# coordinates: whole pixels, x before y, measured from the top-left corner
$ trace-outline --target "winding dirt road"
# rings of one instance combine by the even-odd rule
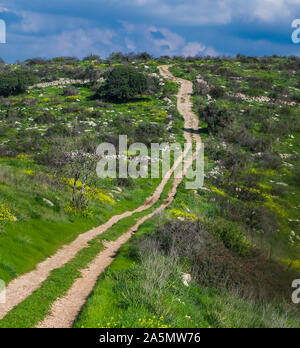
[[[106,223],[83,234],[70,244],[65,246],[55,254],[38,265],[35,270],[19,277],[11,282],[6,289],[6,294],[7,300],[5,304],[0,304],[0,320],[12,309],[35,291],[50,274],[53,270],[61,267],[75,257],[79,251],[88,246],[88,242],[100,235],[122,219],[131,216],[136,213],[144,211],[150,208],[159,201],[165,186],[178,166],[184,158],[180,157],[163,179],[151,197],[141,206],[135,210],[126,212],[120,215],[114,216]],[[71,327],[72,324],[93,288],[99,276],[112,261],[116,253],[123,244],[129,240],[132,235],[139,227],[144,222],[170,205],[174,199],[179,185],[183,179],[174,179],[173,186],[169,193],[167,198],[160,207],[156,208],[153,212],[140,219],[129,231],[125,233],[115,241],[105,244],[105,250],[101,252],[88,267],[87,269],[81,271],[82,277],[76,280],[65,296],[56,300],[53,304],[50,315],[37,325],[37,327],[51,328],[58,327]],[[193,140],[197,143],[201,145],[201,139],[198,133],[198,119],[192,110],[191,95],[193,90],[193,86],[191,82],[183,79],[175,78],[169,71],[169,66],[161,66],[159,69],[161,74],[166,78],[179,83],[180,87],[177,104],[179,111],[185,119],[185,138],[187,142],[191,144]],[[191,166],[199,148],[198,146],[196,151],[186,164],[183,175],[190,166]]]

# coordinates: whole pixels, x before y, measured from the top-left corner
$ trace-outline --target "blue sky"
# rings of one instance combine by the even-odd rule
[[[300,18],[300,0],[134,0],[0,0],[0,18],[6,22],[7,44],[0,44],[0,55],[7,63],[37,57],[49,58],[59,56],[75,56],[81,58],[91,53],[106,57],[113,51],[121,51],[125,53],[133,51],[138,52],[147,51],[155,56],[164,55],[223,55],[232,56],[238,53],[249,55],[300,55],[300,44],[293,44],[291,38],[292,30],[291,23],[296,18]]]

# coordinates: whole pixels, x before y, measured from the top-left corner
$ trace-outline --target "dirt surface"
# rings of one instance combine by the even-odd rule
[[[112,263],[115,255],[121,246],[129,240],[133,233],[137,231],[140,225],[155,215],[161,212],[173,202],[179,185],[183,179],[174,179],[172,190],[171,188],[167,198],[160,207],[156,208],[153,212],[143,217],[131,228],[114,242],[105,244],[106,249],[100,253],[88,267],[80,273],[82,277],[76,280],[65,296],[56,300],[53,304],[51,310],[51,314],[36,326],[38,328],[70,328],[79,313],[87,298],[92,291],[101,273]],[[161,74],[165,77],[180,83],[181,87],[178,96],[178,109],[185,119],[185,129],[198,131],[198,118],[192,111],[192,106],[190,99],[193,87],[191,82],[185,80],[174,78],[172,74],[168,71],[168,66],[162,66],[160,69]],[[193,133],[185,132],[185,137],[188,142],[191,142],[193,137],[196,142],[201,143],[201,139],[198,133]],[[189,159],[186,167],[186,171],[192,163],[196,155],[196,152],[193,157]],[[160,186],[164,187],[166,178],[165,177]],[[156,195],[151,199],[157,199]],[[175,168],[179,163],[174,164]],[[160,188],[157,194],[162,190]]]
[[[193,82],[179,78],[174,77],[169,70],[170,65],[159,66],[160,73],[166,78],[180,84],[179,91],[177,97],[177,106],[178,110],[185,120],[185,124],[184,126],[185,130],[192,130],[197,132],[199,128],[199,121],[197,115],[192,111],[192,107],[191,96],[193,92]],[[201,144],[201,136],[197,133],[193,133],[193,138],[197,143]],[[186,131],[184,135],[187,142],[192,142],[192,138],[191,133]]]
[[[63,247],[59,250],[51,257],[40,263],[35,270],[19,277],[9,283],[6,289],[6,296],[7,300],[5,304],[0,304],[0,320],[12,309],[39,288],[53,270],[61,267],[75,257],[80,250],[88,246],[88,242],[100,235],[122,219],[151,208],[154,204],[158,202],[165,186],[179,164],[183,160],[180,157],[163,179],[152,196],[148,198],[144,204],[133,211],[129,211],[122,214],[114,216],[104,224],[78,236],[72,243]],[[98,277],[102,272],[112,261],[114,255],[121,245],[127,241],[140,224],[167,207],[173,200],[179,184],[183,179],[175,179],[171,190],[168,197],[161,206],[148,215],[142,218],[136,225],[114,242],[106,245],[106,249],[99,254],[86,270],[82,270],[82,277],[75,282],[65,297],[56,301],[53,305],[51,315],[38,325],[40,327],[69,327],[75,318],[93,287]],[[185,119],[185,129],[198,131],[198,118],[192,111],[192,105],[190,99],[193,89],[192,82],[176,78],[168,71],[169,66],[159,67],[161,73],[165,78],[173,80],[177,82],[181,85],[178,95],[178,109]],[[202,143],[199,134],[186,131],[185,136],[187,142],[192,142],[193,137],[198,144]],[[57,316],[60,306],[64,306],[62,315]],[[192,164],[192,159],[190,159],[186,169]]]

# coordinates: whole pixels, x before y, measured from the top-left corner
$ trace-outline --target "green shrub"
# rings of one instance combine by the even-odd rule
[[[0,74],[0,95],[7,97],[7,96],[14,95],[16,94],[25,92],[26,88],[30,85],[35,83],[36,79],[34,75],[30,72],[22,70],[15,70],[17,71],[9,72],[4,72]]]
[[[222,98],[224,95],[225,94],[224,89],[218,86],[215,87],[210,90],[210,95],[215,99]]]
[[[240,228],[238,229],[235,224],[227,221],[218,220],[218,222],[213,225],[213,233],[217,238],[223,242],[226,247],[241,256],[246,256],[250,254],[251,250],[251,245],[246,239],[243,233]]]
[[[134,138],[136,142],[139,142],[147,144],[145,145],[149,145],[152,143],[159,142],[159,141],[165,134],[165,127],[160,124],[146,122],[139,124],[139,125],[135,131]]]
[[[223,128],[228,127],[232,124],[233,120],[233,115],[225,108],[221,108],[215,103],[210,103],[210,104],[203,108],[201,107],[199,111],[200,115],[204,121],[208,124],[208,130],[211,134],[215,134],[218,133],[219,129]]]
[[[146,234],[139,240],[132,242],[131,256],[135,257],[140,262],[148,251],[161,253],[170,259],[184,265],[186,270],[190,270],[193,279],[203,286],[234,290],[247,297],[266,299],[285,298],[290,299],[290,283],[297,275],[283,267],[277,262],[265,256],[257,249],[252,248],[243,235],[233,224],[220,220],[214,222],[210,221],[204,222],[199,221],[193,222],[189,220],[184,222],[172,221],[159,228],[155,233]]]
[[[149,84],[148,78],[143,74],[139,72],[134,68],[129,66],[117,66],[108,73],[106,81],[103,86],[101,86],[97,93],[99,95],[104,97],[105,99],[118,101],[123,102],[133,98],[140,94],[144,93],[148,90]]]
[[[63,95],[67,97],[70,96],[78,96],[79,94],[79,92],[77,88],[73,86],[68,86],[63,89]]]

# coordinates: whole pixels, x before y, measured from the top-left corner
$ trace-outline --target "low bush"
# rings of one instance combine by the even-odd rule
[[[8,72],[2,72],[0,75],[0,95],[3,96],[7,97],[8,96],[13,95],[24,92],[28,86],[35,83],[36,81],[35,75],[32,73],[28,71],[22,70],[14,70],[16,71]]]
[[[144,123],[140,123],[138,127],[136,129],[134,133],[134,139],[136,142],[140,142],[150,146],[151,143],[155,143],[160,142],[160,140],[165,134],[165,129],[163,125],[154,123],[146,122]]]
[[[211,103],[202,109],[202,106],[199,110],[200,117],[207,123],[208,127],[208,131],[212,134],[217,134],[220,129],[227,127],[229,127],[232,123],[234,119],[233,115],[225,108],[221,108],[215,103]]]
[[[270,152],[265,152],[262,157],[260,161],[260,164],[262,168],[272,169],[277,170],[281,169],[283,164],[282,161],[281,157],[276,153]]]
[[[215,99],[222,98],[225,94],[224,89],[218,86],[214,87],[210,89],[210,93],[211,97]]]
[[[78,89],[73,86],[68,86],[64,88],[63,91],[63,95],[66,96],[75,96],[79,95],[79,93]]]
[[[237,291],[245,296],[254,296],[261,299],[273,299],[290,298],[290,285],[292,280],[296,275],[292,272],[287,271],[279,263],[266,258],[258,249],[251,249],[248,242],[240,244],[242,239],[234,228],[231,232],[231,226],[224,226],[213,223],[206,223],[186,221],[184,222],[172,221],[160,228],[156,233],[144,236],[139,243],[140,255],[142,255],[150,249],[159,251],[174,260],[179,260],[190,267],[192,276],[199,283],[204,286],[211,287],[215,287],[219,289],[225,288]],[[237,245],[243,245],[242,250],[242,254],[231,247]],[[133,254],[139,255],[135,250],[133,245]]]
[[[114,68],[107,74],[105,83],[100,87],[97,93],[98,96],[103,97],[108,100],[123,102],[131,99],[141,94],[146,93],[149,87],[149,81],[146,75],[139,72],[134,67],[126,66],[118,66]]]

